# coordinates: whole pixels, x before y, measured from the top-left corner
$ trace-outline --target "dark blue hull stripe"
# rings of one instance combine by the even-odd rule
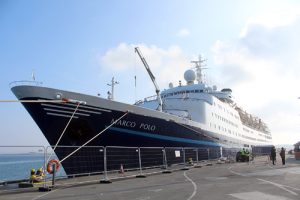
[[[151,134],[143,132],[130,130],[126,129],[118,128],[114,127],[110,127],[109,129],[115,131],[122,132],[130,134],[135,135],[152,138],[164,140],[176,142],[182,142],[194,144],[206,145],[210,146],[214,146],[219,147],[220,145],[216,143],[207,141],[196,140],[181,138],[168,136],[162,135]]]

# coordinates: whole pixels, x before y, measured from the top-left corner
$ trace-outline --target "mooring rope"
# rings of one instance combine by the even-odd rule
[[[119,118],[104,129],[88,141],[79,147],[71,153],[61,160],[58,162],[61,163],[68,158],[74,154],[89,143],[100,135],[108,129],[115,124],[124,117],[128,114],[128,111],[126,112]]]
[[[73,113],[68,122],[59,138],[54,147],[53,150],[48,158],[48,159],[46,163],[48,163],[50,159],[58,145],[58,144],[63,136],[69,125],[75,114],[79,107],[81,103],[82,102],[78,102],[76,107]]]

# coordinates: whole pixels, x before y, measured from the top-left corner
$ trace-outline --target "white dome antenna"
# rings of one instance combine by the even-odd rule
[[[186,72],[185,70],[184,76],[185,80],[186,80],[188,85],[194,84],[195,78],[196,80],[196,75],[194,71],[195,70],[187,70]]]

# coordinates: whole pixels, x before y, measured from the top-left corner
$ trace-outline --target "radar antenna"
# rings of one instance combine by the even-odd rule
[[[202,57],[203,56],[199,55],[199,60],[197,61],[192,61],[190,62],[195,64],[196,72],[196,78],[198,82],[198,84],[203,83],[204,83],[202,71],[204,69],[208,69],[203,67],[207,65],[203,64],[206,60],[207,59],[202,59]]]
[[[145,67],[154,85],[156,90],[157,98],[159,104],[157,109],[158,111],[162,111],[162,100],[160,94],[160,90],[155,80],[155,78],[150,69],[146,61],[138,47],[135,47],[135,51],[139,56]]]
[[[117,83],[118,84],[120,83],[116,81],[115,82],[114,77],[112,77],[111,84],[108,84],[106,85],[111,86],[111,92],[108,91],[108,99],[110,100],[114,100],[114,87]]]

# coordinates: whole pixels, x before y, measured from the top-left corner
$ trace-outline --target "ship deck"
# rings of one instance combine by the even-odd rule
[[[138,171],[126,171],[121,174],[107,174],[112,182],[111,184],[100,184],[99,181],[106,177],[102,174],[99,175],[57,180],[54,188],[49,192],[38,192],[38,188],[8,190],[10,186],[0,186],[0,199],[42,199],[46,200],[55,199],[99,199],[103,200],[120,199],[126,200],[133,199],[139,200],[158,199],[191,200],[192,199],[227,199],[234,200],[271,199],[275,200],[280,199],[299,199],[300,191],[300,161],[296,161],[292,156],[288,156],[286,165],[282,166],[281,161],[277,160],[277,165],[273,166],[264,155],[264,157],[255,158],[253,162],[247,163],[233,163],[213,161],[202,162],[195,166],[202,166],[198,168],[194,166],[178,166],[175,168],[168,168],[173,173],[162,173],[163,169],[149,169],[142,172],[147,177],[140,179],[135,178],[141,173]]]

